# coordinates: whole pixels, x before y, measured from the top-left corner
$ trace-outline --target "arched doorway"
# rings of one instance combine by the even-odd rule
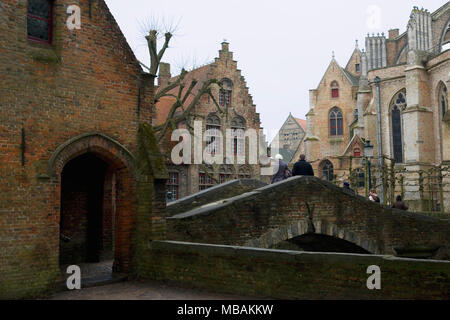
[[[49,161],[49,174],[56,188],[56,200],[59,204],[59,259],[60,267],[74,264],[80,266],[82,270],[82,277],[90,277],[85,270],[96,270],[89,264],[102,262],[102,279],[109,271],[109,278],[113,272],[120,274],[129,273],[134,250],[131,239],[135,223],[134,209],[135,185],[133,175],[133,158],[130,152],[116,141],[102,134],[92,133],[75,137],[58,147]],[[63,268],[63,276],[66,276]]]
[[[61,196],[60,229],[61,238],[60,249],[60,264],[75,264],[87,262],[94,263],[108,258],[113,259],[113,210],[107,210],[108,202],[112,202],[113,198],[112,191],[116,188],[105,184],[105,177],[108,164],[103,160],[91,153],[86,153],[68,162],[63,169],[61,176]]]

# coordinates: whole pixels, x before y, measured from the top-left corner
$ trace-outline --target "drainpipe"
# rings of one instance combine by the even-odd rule
[[[381,118],[381,107],[380,86],[380,79],[377,75],[377,77],[375,77],[374,82],[376,87],[377,95],[377,111],[378,133],[378,146],[379,160],[380,176],[382,181],[381,184],[380,199],[382,204],[385,204],[384,197],[384,184],[382,171],[383,169],[383,156],[382,139]]]

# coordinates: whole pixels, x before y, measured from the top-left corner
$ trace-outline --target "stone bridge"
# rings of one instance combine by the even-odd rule
[[[327,182],[314,177],[295,177],[282,182],[194,208],[187,206],[188,211],[167,218],[167,239],[180,241],[215,244],[244,246],[262,248],[273,248],[312,251],[319,251],[384,254],[406,257],[448,259],[450,240],[450,221],[434,218],[422,214],[397,210],[377,204]],[[216,192],[220,193],[220,187]]]

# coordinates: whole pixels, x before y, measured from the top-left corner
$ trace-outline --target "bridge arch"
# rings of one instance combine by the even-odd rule
[[[311,232],[311,223],[306,219],[302,219],[291,224],[278,227],[270,230],[258,238],[247,241],[246,245],[244,246],[262,248],[271,248],[284,241],[290,240],[301,236],[310,235],[322,235],[346,241],[355,245],[363,249],[369,253],[375,254],[380,252],[376,243],[376,242],[360,234],[339,227],[334,223],[323,220],[313,221],[315,232]]]

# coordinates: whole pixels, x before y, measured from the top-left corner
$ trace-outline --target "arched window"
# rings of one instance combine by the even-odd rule
[[[443,120],[448,110],[448,100],[447,87],[441,82],[440,84],[438,102],[439,100],[439,107],[442,118]]]
[[[329,181],[333,181],[334,179],[334,168],[332,163],[328,160],[324,160],[321,164],[320,166],[322,174],[322,179]]]
[[[441,48],[441,52],[443,52],[449,49],[450,49],[450,23],[444,30],[443,35],[442,33]]]
[[[334,80],[331,84],[331,94],[332,98],[339,98],[339,86],[337,82],[335,81]]]
[[[232,96],[232,92],[233,84],[230,80],[225,78],[221,81],[222,87],[219,92],[219,105],[227,107],[231,106]]]
[[[353,156],[356,157],[361,157],[361,152],[360,148],[355,148],[353,151]]]
[[[52,40],[53,18],[53,0],[28,0],[27,15],[27,29],[28,39],[35,41],[40,42],[51,44]]]
[[[210,114],[207,119],[206,124],[206,152],[212,155],[220,153],[221,141],[221,122],[218,116],[214,114]]]
[[[403,140],[402,133],[401,112],[407,107],[406,100],[406,95],[404,91],[397,94],[392,101],[391,108],[391,115],[392,135],[393,155],[396,163],[403,163]]]
[[[244,118],[240,116],[233,118],[231,125],[233,139],[232,148],[232,153],[234,156],[238,155],[240,156],[245,155],[245,128],[246,122]]]
[[[331,111],[329,115],[330,129],[330,136],[339,136],[343,135],[343,117],[342,113],[340,109],[336,107],[334,107]]]

